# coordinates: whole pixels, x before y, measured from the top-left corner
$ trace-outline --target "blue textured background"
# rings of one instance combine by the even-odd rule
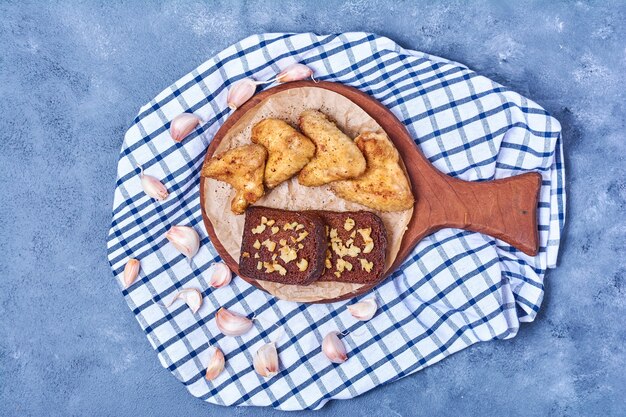
[[[482,415],[537,416],[586,415],[617,416],[626,414],[626,325],[626,220],[626,120],[624,76],[626,69],[626,2],[615,0],[598,3],[533,2],[524,4],[496,2],[452,3],[419,2],[323,1],[321,5],[264,1],[240,2],[151,2],[48,4],[0,3],[0,180],[0,416],[113,415],[274,415],[274,409],[223,409],[194,399],[161,365],[120,294],[106,261],[105,239],[109,224],[116,165],[123,134],[140,107],[165,87],[225,47],[252,33],[278,31],[329,33],[362,30],[386,35],[406,47],[453,59],[537,101],[562,122],[568,175],[568,218],[558,269],[548,272],[546,300],[535,323],[524,325],[516,339],[477,345],[415,375],[352,400],[329,403],[319,415],[433,416]]]

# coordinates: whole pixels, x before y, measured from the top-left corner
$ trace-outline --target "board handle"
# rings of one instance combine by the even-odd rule
[[[417,214],[416,243],[427,235],[439,229],[451,227],[487,234],[508,243],[528,255],[535,256],[538,251],[537,207],[542,178],[539,173],[533,172],[507,178],[480,182],[469,182],[450,177],[444,174],[429,177],[429,184],[421,189],[432,194],[427,198],[422,198],[418,193],[416,207]],[[438,201],[437,205],[433,204],[433,200]]]

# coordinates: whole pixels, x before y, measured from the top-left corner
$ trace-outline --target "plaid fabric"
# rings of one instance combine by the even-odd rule
[[[403,48],[386,38],[362,32],[327,36],[308,34],[267,34],[249,37],[219,53],[144,105],[126,134],[120,156],[107,254],[115,277],[121,285],[123,266],[130,257],[142,259],[140,278],[123,294],[163,365],[194,395],[215,404],[270,406],[285,410],[318,409],[331,399],[350,399],[375,387],[413,373],[479,341],[510,338],[516,335],[520,323],[534,320],[544,295],[543,279],[547,268],[555,267],[565,212],[564,167],[559,123],[537,104],[456,63]],[[541,250],[532,258],[489,236],[452,229],[443,230],[425,238],[392,276],[367,296],[375,296],[381,309],[369,323],[355,322],[344,306],[357,300],[324,305],[307,305],[277,300],[236,277],[229,287],[213,290],[207,283],[212,264],[220,260],[203,227],[199,195],[199,173],[207,145],[230,113],[225,103],[229,85],[245,76],[268,80],[291,62],[302,62],[314,69],[317,78],[354,86],[382,102],[404,123],[428,159],[441,171],[466,180],[479,181],[537,171],[543,175],[538,212]],[[170,225],[192,225],[200,234],[203,245],[191,264],[163,238]],[[215,325],[215,312],[221,305],[248,316],[256,315],[255,328],[241,337],[223,337]],[[253,355],[262,344],[277,338],[282,371],[268,381],[258,376],[252,368]],[[350,332],[344,339],[350,359],[342,365],[331,364],[319,350],[323,335],[334,329]],[[171,119],[182,112],[195,112],[205,122],[179,145],[168,134]],[[196,315],[179,303],[168,309],[159,305],[181,288],[198,288],[204,293],[204,305]],[[171,194],[164,203],[154,202],[141,191],[138,165],[164,182]],[[226,370],[212,383],[203,379],[211,344],[221,347],[227,358]]]

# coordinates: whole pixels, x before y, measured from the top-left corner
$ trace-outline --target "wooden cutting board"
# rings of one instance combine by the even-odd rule
[[[205,160],[211,158],[225,135],[245,113],[272,95],[292,88],[311,87],[326,89],[342,95],[358,105],[383,128],[398,150],[408,172],[416,202],[412,216],[395,261],[377,283],[360,288],[357,292],[348,294],[339,298],[319,302],[332,302],[350,298],[366,292],[381,282],[400,266],[420,240],[432,233],[443,228],[457,228],[486,234],[502,240],[533,257],[538,251],[537,206],[542,176],[535,171],[508,178],[488,181],[470,182],[451,177],[437,170],[424,156],[402,123],[384,106],[375,99],[356,89],[342,84],[327,82],[299,81],[282,84],[259,93],[231,114],[215,135],[207,151]],[[204,178],[200,179],[200,197],[204,223],[213,245],[229,268],[248,282],[262,289],[255,280],[239,275],[238,264],[222,246],[205,211]]]

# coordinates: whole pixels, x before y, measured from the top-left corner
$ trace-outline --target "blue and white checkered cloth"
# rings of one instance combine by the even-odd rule
[[[217,54],[143,106],[125,136],[120,156],[107,254],[115,277],[121,283],[123,268],[128,258],[140,258],[142,267],[139,279],[123,294],[162,363],[196,396],[215,404],[270,406],[284,410],[319,409],[329,400],[352,398],[377,386],[407,376],[477,342],[515,337],[520,323],[534,320],[544,295],[543,281],[546,270],[555,266],[565,214],[564,166],[559,123],[537,104],[459,64],[419,52],[404,49],[386,38],[363,32],[320,36],[308,33],[253,35]],[[211,265],[220,260],[203,226],[199,193],[199,175],[205,152],[214,134],[229,115],[226,98],[229,85],[244,77],[268,80],[292,62],[301,62],[313,68],[318,79],[352,85],[386,105],[405,125],[428,159],[441,171],[466,180],[475,181],[506,177],[536,170],[543,176],[538,213],[541,249],[538,255],[532,258],[489,236],[452,229],[442,230],[424,239],[394,274],[372,292],[381,307],[371,322],[356,322],[344,307],[357,300],[324,305],[308,305],[278,300],[237,278],[227,287],[213,290],[207,283]],[[215,326],[215,313],[221,305],[248,316],[260,317],[253,330],[240,337],[224,337]],[[171,225],[192,225],[201,236],[201,248],[191,264],[163,237]],[[279,375],[267,380],[257,376],[252,367],[253,355],[261,345],[276,338],[281,364]],[[323,335],[332,330],[350,332],[343,338],[350,360],[340,365],[330,363],[319,349]],[[205,122],[181,143],[174,143],[168,132],[171,119],[182,112],[192,112],[202,117]],[[204,293],[204,305],[196,315],[179,303],[168,309],[160,306],[180,288],[196,287]],[[163,181],[171,194],[164,203],[155,202],[142,192],[138,166]],[[225,371],[212,383],[203,379],[211,345],[220,346],[227,359]]]

